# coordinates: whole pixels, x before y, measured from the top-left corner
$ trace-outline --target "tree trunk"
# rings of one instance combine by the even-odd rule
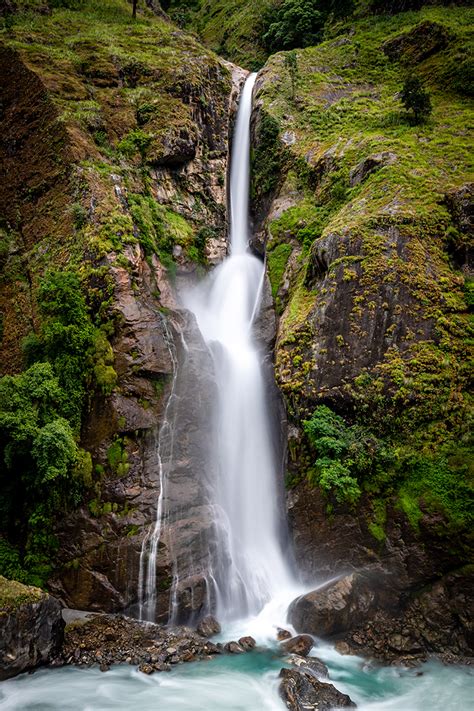
[[[137,4],[138,0],[133,0],[132,13],[133,20],[134,19],[136,19],[137,8]]]

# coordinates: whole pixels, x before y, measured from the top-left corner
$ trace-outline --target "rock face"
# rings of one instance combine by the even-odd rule
[[[309,709],[316,709],[319,711],[330,711],[335,708],[356,708],[356,706],[351,700],[349,696],[338,691],[333,685],[321,682],[313,676],[307,673],[299,671],[286,669],[282,669],[280,673],[281,680],[279,689],[280,695],[286,704],[287,708],[293,711],[306,711]]]
[[[461,656],[472,653],[471,627],[444,606],[451,590],[454,610],[460,609],[469,575],[472,518],[459,503],[470,500],[469,484],[463,463],[471,456],[466,449],[456,465],[456,455],[463,447],[469,404],[469,385],[463,365],[469,349],[462,334],[470,330],[472,252],[468,235],[472,220],[472,193],[467,162],[462,161],[455,179],[448,178],[449,166],[467,147],[462,127],[467,119],[462,87],[453,83],[456,111],[463,116],[459,132],[438,119],[432,129],[444,139],[440,152],[406,125],[405,139],[416,143],[416,165],[387,128],[399,106],[393,94],[392,73],[399,71],[401,88],[406,64],[416,64],[429,89],[443,89],[445,63],[452,52],[464,52],[466,36],[451,33],[451,26],[390,19],[384,49],[397,64],[387,62],[368,78],[369,65],[359,51],[360,45],[380,52],[380,40],[355,22],[353,33],[298,52],[298,67],[305,79],[294,102],[285,98],[286,76],[279,56],[271,57],[260,73],[256,86],[254,117],[253,214],[257,252],[266,244],[266,262],[277,314],[276,379],[285,401],[288,419],[288,511],[296,559],[308,582],[345,576],[319,596],[317,590],[295,606],[298,631],[341,636],[359,650],[390,658],[404,654],[453,654]],[[418,179],[434,188],[423,197],[415,184]],[[321,427],[316,435],[310,424],[319,413]],[[362,116],[377,112],[377,128]],[[304,619],[312,615],[314,626],[307,627]],[[395,100],[385,103],[385,91]]]
[[[59,654],[63,640],[64,623],[62,619],[60,603],[53,597],[37,588],[26,586],[14,581],[10,581],[0,576],[0,681],[51,662]]]
[[[89,23],[79,10],[75,18],[84,31],[83,39],[75,44],[75,60],[66,68],[51,55],[34,56],[4,45],[0,52],[2,120],[0,218],[11,233],[9,253],[1,256],[0,310],[2,317],[1,363],[7,373],[22,369],[21,340],[37,323],[36,293],[44,269],[75,269],[84,275],[84,289],[92,314],[107,327],[117,385],[108,393],[92,388],[81,431],[81,446],[91,454],[94,467],[82,507],[59,521],[56,533],[60,541],[60,554],[50,588],[70,607],[108,612],[134,608],[138,601],[139,560],[143,541],[154,526],[160,486],[160,457],[173,472],[165,498],[168,527],[163,529],[157,560],[157,616],[167,617],[171,594],[185,617],[197,621],[210,602],[204,574],[212,542],[212,521],[206,495],[208,479],[206,423],[212,392],[210,359],[192,318],[178,307],[173,288],[194,281],[201,266],[216,264],[226,254],[226,207],[229,140],[239,89],[247,72],[223,62],[160,17],[149,18],[146,37],[127,39],[120,60],[112,48],[88,35]],[[66,21],[50,36],[61,45],[78,30]],[[165,428],[160,439],[161,426],[167,416],[175,418],[176,443],[172,448]],[[103,20],[119,43],[125,27],[106,15]],[[40,33],[46,30],[51,17],[31,16]],[[93,109],[77,114],[75,110],[94,95]],[[167,411],[167,401],[175,386],[176,409]],[[195,392],[198,373],[206,392]],[[203,421],[202,432],[195,430],[197,412]],[[171,592],[173,577],[179,569],[179,582]],[[177,366],[187,360],[188,377]],[[37,252],[45,257],[41,267],[35,261]]]
[[[436,22],[424,21],[417,25],[410,31],[399,35],[385,42],[382,46],[384,53],[393,60],[398,60],[408,64],[415,64],[424,60],[445,48],[449,42],[450,34],[446,27]]]

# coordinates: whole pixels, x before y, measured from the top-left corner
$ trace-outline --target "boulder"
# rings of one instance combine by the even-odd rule
[[[7,679],[25,671],[50,662],[59,654],[63,640],[64,626],[61,611],[61,605],[58,600],[36,587],[27,586],[0,576],[0,680]]]
[[[256,644],[256,642],[254,638],[250,636],[244,636],[246,637],[241,637],[238,641],[239,645],[246,651],[250,651],[255,648]]]
[[[376,594],[369,578],[359,573],[353,573],[337,580],[331,581],[322,587],[298,598],[290,604],[288,618],[297,631],[304,631],[322,637],[343,633],[358,626],[367,619],[373,610]]]
[[[234,641],[229,641],[231,642],[226,643],[224,647],[224,648],[228,653],[235,654],[240,654],[245,652],[245,650],[238,642]]]
[[[291,711],[308,711],[308,709],[314,709],[318,711],[330,711],[335,708],[357,708],[349,696],[340,692],[331,684],[321,682],[310,674],[292,669],[281,669],[280,674],[281,681],[279,688],[279,694]]]
[[[201,620],[197,626],[196,630],[198,634],[204,637],[208,638],[216,634],[220,633],[221,627],[218,621],[213,616],[209,615]]]
[[[280,648],[287,653],[292,654],[296,654],[302,656],[307,656],[314,645],[314,642],[311,636],[307,634],[301,634],[281,643]]]
[[[379,153],[369,155],[357,164],[349,173],[349,182],[352,188],[362,182],[368,175],[385,166],[393,164],[397,160],[397,156],[393,153],[388,151],[384,151]]]
[[[279,628],[277,630],[277,640],[280,641],[286,640],[291,638],[292,636],[291,632],[285,629]]]
[[[329,672],[328,668],[323,661],[316,657],[304,657],[294,654],[293,654],[288,657],[287,662],[291,665],[297,668],[315,676],[318,678],[326,678],[329,676]]]

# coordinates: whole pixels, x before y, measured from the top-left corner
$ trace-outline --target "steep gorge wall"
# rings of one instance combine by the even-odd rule
[[[24,24],[20,14],[1,51],[3,84],[2,107],[5,124],[1,145],[3,185],[0,207],[8,248],[2,255],[1,311],[3,316],[2,365],[4,374],[22,370],[21,338],[41,326],[36,302],[38,285],[48,269],[72,270],[80,276],[92,318],[107,336],[105,360],[109,382],[91,383],[92,392],[84,411],[80,445],[92,456],[92,469],[79,508],[62,516],[56,531],[60,547],[50,588],[71,607],[117,611],[137,604],[139,556],[143,539],[154,524],[159,490],[157,440],[178,360],[183,358],[183,343],[200,350],[194,322],[175,302],[173,281],[188,280],[226,254],[226,194],[229,133],[244,72],[221,61],[170,24],[147,14],[131,27],[126,5],[122,16],[101,17],[103,37],[96,38],[94,13],[59,11]],[[208,519],[195,490],[205,469],[203,459],[207,438],[191,431],[185,418],[178,423],[176,477],[187,476],[191,482],[188,488],[176,482],[181,518],[172,530],[165,530],[158,557],[159,613],[166,616],[173,573],[170,546],[191,550],[198,559]],[[195,391],[192,367],[180,408],[189,416],[205,403]],[[201,604],[192,589],[203,585],[197,576],[181,592],[192,606]]]
[[[425,46],[441,32],[427,9],[404,26],[387,21],[371,29],[366,23],[316,48],[298,51],[295,90],[281,54],[271,58],[259,75],[256,92],[253,198],[256,250],[267,252],[267,268],[278,315],[275,377],[286,402],[288,417],[288,510],[297,562],[308,581],[321,581],[356,569],[369,569],[385,592],[388,615],[369,634],[364,628],[357,639],[364,650],[390,642],[394,656],[418,649],[470,654],[469,626],[458,639],[458,616],[447,612],[451,599],[453,612],[471,604],[465,594],[472,511],[469,478],[469,342],[468,290],[472,279],[472,186],[469,181],[464,127],[470,102],[453,88],[438,92],[437,78],[447,74],[464,41],[461,13],[443,11],[445,42],[421,59],[410,54],[423,34]],[[412,127],[396,103],[407,63],[428,80],[435,112],[427,127]],[[392,40],[405,48],[396,60],[384,55],[383,43]],[[311,437],[311,419],[316,412],[317,434]],[[365,626],[355,618],[353,628]]]

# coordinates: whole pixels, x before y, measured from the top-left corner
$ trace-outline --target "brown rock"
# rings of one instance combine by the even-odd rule
[[[301,634],[290,639],[280,644],[280,646],[283,651],[290,654],[294,654],[302,656],[307,656],[314,645],[314,641],[310,635],[306,634]]]
[[[220,633],[221,627],[218,621],[212,616],[210,615],[203,618],[199,623],[196,629],[197,633],[204,637],[208,638],[216,634]]]
[[[292,635],[290,631],[284,629],[278,628],[277,633],[277,639],[278,641],[282,641],[288,639],[292,637]]]
[[[239,639],[238,642],[242,648],[246,651],[250,651],[255,648],[256,644],[256,642],[254,638],[250,636],[246,636]]]

